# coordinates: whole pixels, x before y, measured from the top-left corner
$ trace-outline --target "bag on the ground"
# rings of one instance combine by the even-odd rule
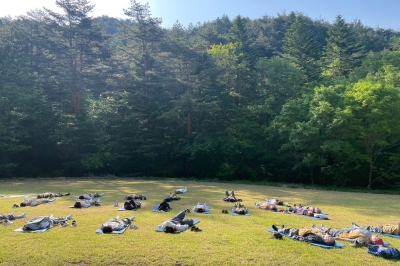
[[[368,253],[373,254],[373,255],[383,257],[387,259],[391,259],[400,258],[400,252],[398,249],[394,248],[390,248],[384,247],[380,245],[374,245],[370,244],[368,247]]]

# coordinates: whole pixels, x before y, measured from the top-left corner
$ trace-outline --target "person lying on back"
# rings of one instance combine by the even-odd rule
[[[185,216],[186,213],[190,213],[190,209],[185,209],[180,212],[170,220],[163,223],[159,225],[160,229],[161,227],[165,233],[170,233],[181,232],[187,229],[188,227],[193,226],[194,222],[193,219],[186,219]]]
[[[103,193],[99,193],[101,194],[94,192],[96,193],[85,193],[77,198],[80,198],[78,199],[85,200],[92,200],[92,199],[97,197],[101,197],[105,194]]]
[[[46,192],[44,193],[38,194],[37,197],[38,199],[47,198],[52,198],[57,197],[68,196],[71,194],[69,193],[65,193],[67,194],[58,193]]]
[[[169,193],[171,194],[164,199],[168,202],[169,202],[173,200],[180,200],[180,197],[175,194]]]
[[[238,213],[236,214],[244,215],[248,213],[248,209],[243,205],[239,202],[238,201],[235,205],[234,210],[233,208],[233,212]]]
[[[31,206],[31,207],[47,203],[54,202],[57,200],[55,198],[41,199],[37,199],[37,197],[33,197],[30,199],[26,196],[23,201],[23,202],[20,203],[20,207],[22,207]]]
[[[135,217],[134,216],[130,218],[119,219],[119,216],[115,217],[117,218],[112,218],[107,222],[101,225],[101,229],[103,233],[111,233],[114,231],[120,231],[126,228],[131,224]]]
[[[126,196],[126,200],[145,200],[147,199],[146,196],[147,195],[141,194],[130,194]]]
[[[202,204],[201,204],[198,202],[194,207],[193,209],[194,211],[199,213],[203,213],[209,210],[209,208],[207,204],[206,203]]]
[[[274,225],[272,225],[272,228],[276,231],[294,239],[295,240],[307,242],[312,243],[322,244],[330,246],[334,246],[335,244],[335,238],[329,234],[328,233],[324,233],[319,230],[316,228],[284,228],[284,226],[280,229],[279,229]]]

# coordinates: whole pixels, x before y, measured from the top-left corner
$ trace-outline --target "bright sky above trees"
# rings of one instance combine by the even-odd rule
[[[295,11],[301,12],[314,19],[321,18],[326,20],[332,22],[339,13],[349,22],[359,18],[364,25],[374,27],[378,26],[382,28],[391,28],[395,30],[400,30],[400,21],[398,18],[398,10],[400,10],[400,0],[343,0],[138,0],[142,3],[149,2],[153,16],[163,18],[163,27],[171,27],[177,20],[186,27],[190,23],[196,24],[198,22],[211,21],[225,14],[232,19],[239,14],[252,19],[258,18],[264,15],[275,16],[279,13]],[[43,6],[51,9],[55,9],[55,0],[14,0],[3,3],[0,12],[0,16],[5,16],[9,15],[14,16],[24,14],[31,9],[41,8]],[[113,17],[124,18],[123,9],[130,6],[130,0],[116,0],[112,1],[98,0],[93,0],[90,2],[96,5],[93,15],[96,16],[107,15]]]

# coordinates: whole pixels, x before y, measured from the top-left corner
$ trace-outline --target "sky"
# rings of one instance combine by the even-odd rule
[[[137,0],[143,4],[148,3],[153,17],[157,17],[162,18],[163,22],[162,26],[169,29],[177,20],[185,27],[191,23],[195,24],[214,20],[219,17],[226,15],[232,20],[238,15],[252,19],[256,19],[265,15],[276,17],[278,13],[290,13],[291,11],[300,12],[314,19],[323,19],[332,23],[337,15],[342,15],[348,23],[358,19],[365,25],[371,27],[390,28],[396,30],[400,30],[400,17],[398,13],[400,9],[400,0]],[[24,15],[28,11],[32,9],[40,9],[44,7],[57,11],[55,0],[16,0],[4,1],[0,10],[0,17],[8,16],[15,17],[19,15]],[[96,5],[91,16],[97,16],[106,15],[117,18],[127,18],[124,14],[123,9],[130,7],[130,0],[90,0],[91,3]]]

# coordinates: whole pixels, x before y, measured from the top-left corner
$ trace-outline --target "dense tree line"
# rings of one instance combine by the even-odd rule
[[[44,8],[13,19],[5,17],[0,20],[0,176],[73,176],[113,174],[119,176],[168,176],[280,182],[298,182],[324,185],[361,186],[369,188],[393,188],[400,184],[400,33],[389,29],[366,27],[359,21],[348,22],[340,14],[332,24],[324,20],[314,20],[301,13],[279,14],[275,17],[266,16],[253,20],[240,16],[231,19],[225,15],[212,21],[185,27],[178,22],[169,29],[161,28],[161,18],[152,17],[150,7],[133,0],[124,11],[128,18],[124,20],[110,17],[91,17],[90,13],[96,7],[87,0],[56,0],[60,13]]]

